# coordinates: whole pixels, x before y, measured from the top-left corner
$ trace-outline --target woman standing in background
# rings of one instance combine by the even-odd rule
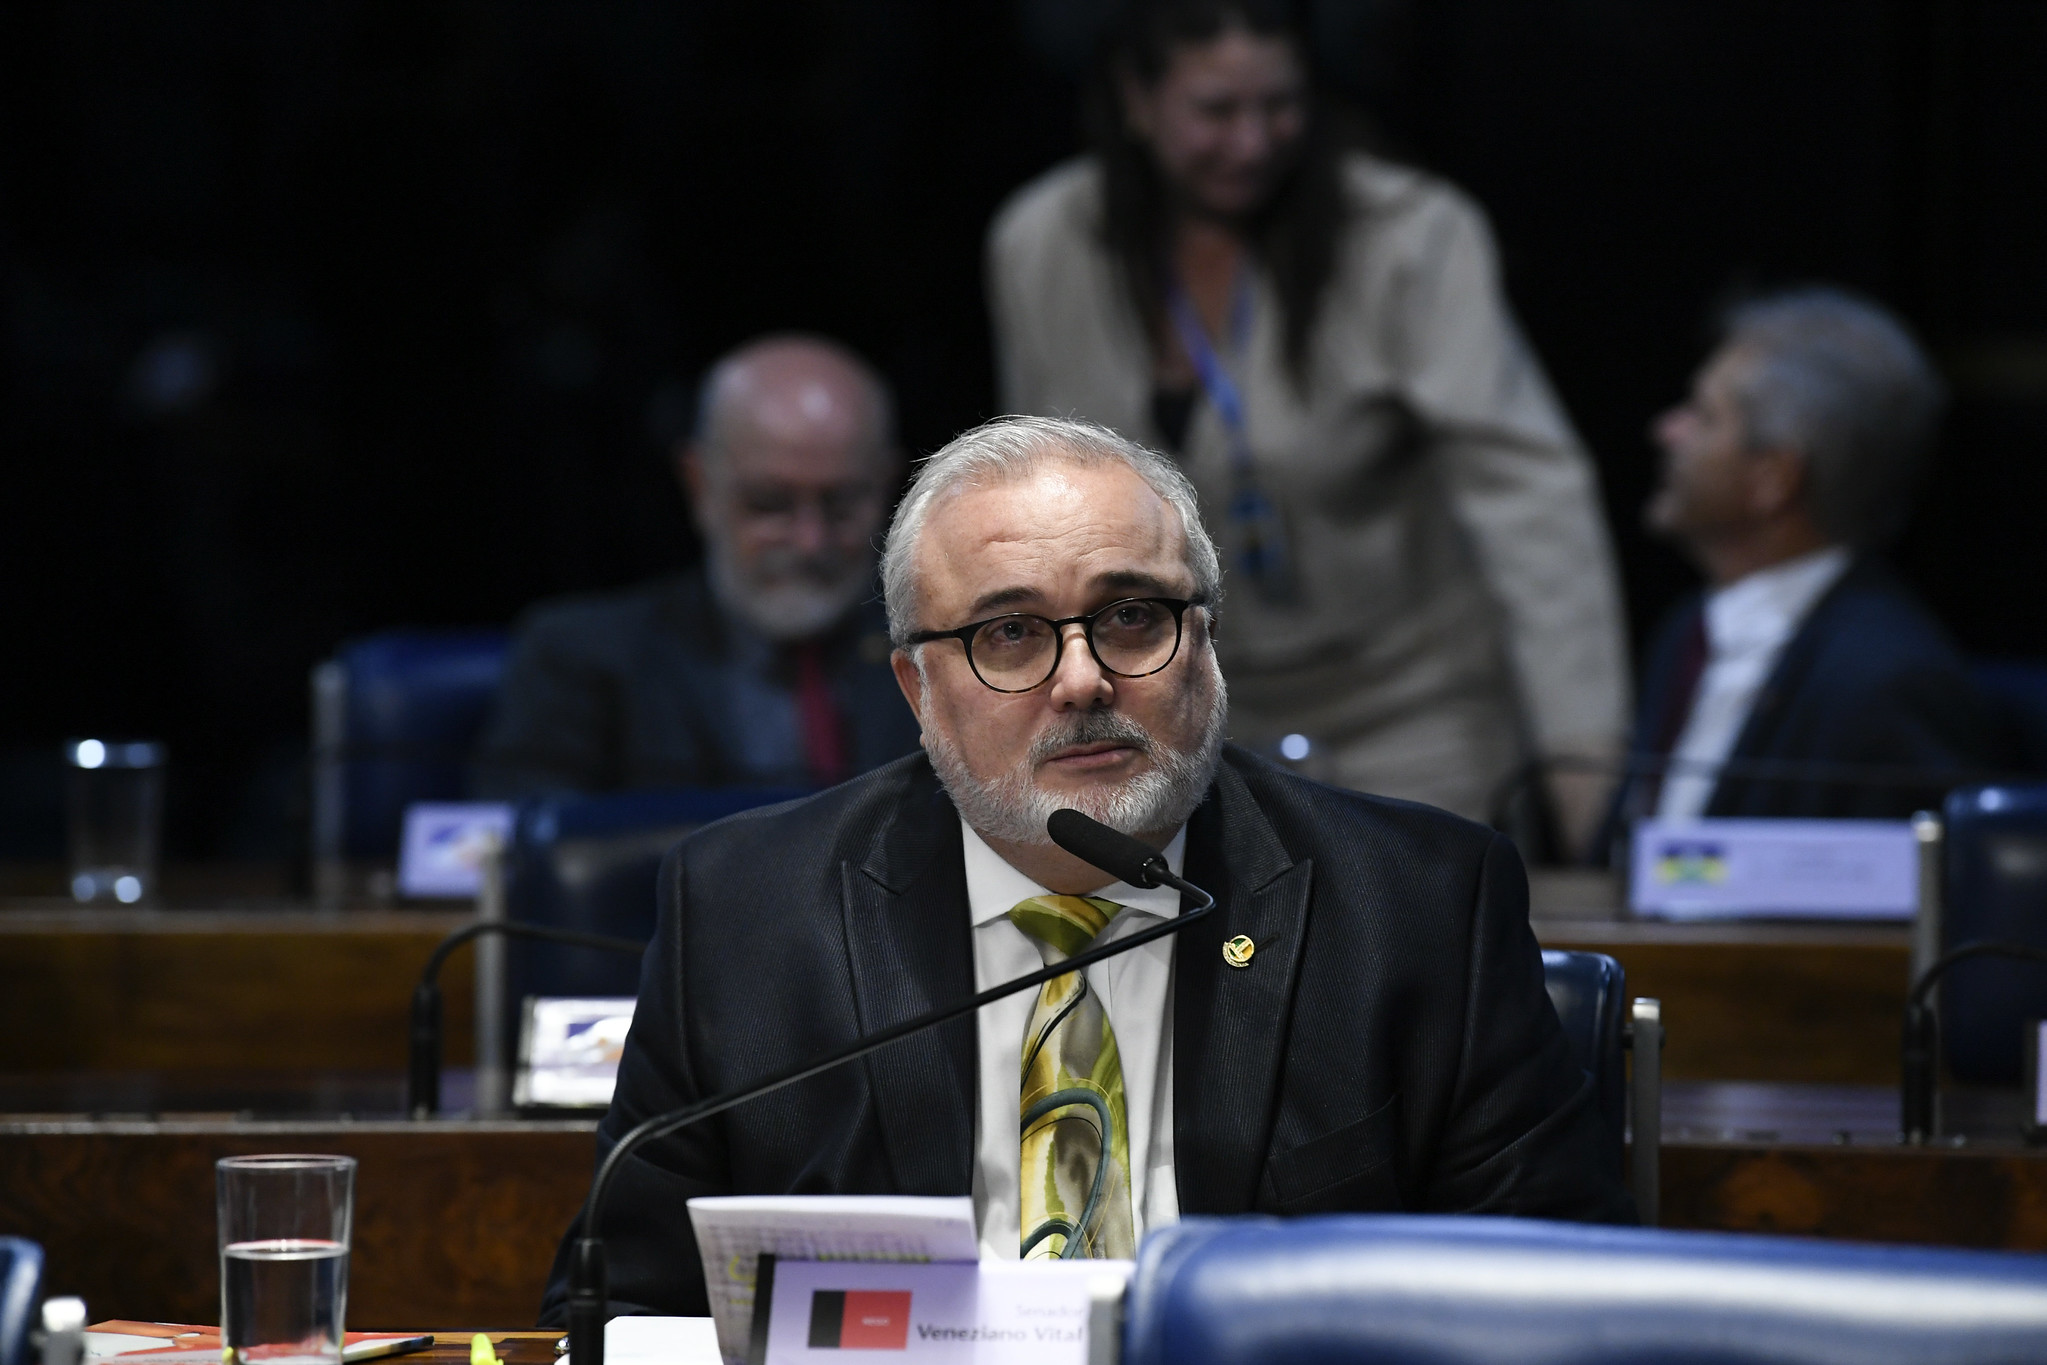
[[[1230,608],[1218,644],[1231,692],[1232,736],[1340,785],[1429,802],[1480,819],[1527,759],[1617,753],[1627,714],[1626,661],[1612,561],[1591,466],[1506,308],[1488,229],[1477,209],[1448,184],[1340,147],[1313,108],[1301,25],[1285,0],[1132,0],[1095,92],[1095,154],[1055,168],[1016,194],[990,229],[989,284],[1004,405],[1013,412],[1084,416],[1179,454],[1224,550]],[[1577,848],[1595,820],[1604,783],[1553,779],[1549,787],[1566,839]]]

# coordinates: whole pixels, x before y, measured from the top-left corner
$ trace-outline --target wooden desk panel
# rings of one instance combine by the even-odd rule
[[[83,1294],[93,1315],[210,1323],[218,1313],[212,1163],[225,1154],[288,1150],[347,1153],[359,1159],[356,1242],[351,1268],[350,1324],[362,1328],[413,1328],[425,1323],[531,1323],[559,1239],[587,1191],[594,1153],[592,1123],[103,1123],[24,1119],[0,1123],[0,1226],[42,1242],[49,1254],[48,1290]],[[1717,1140],[1694,1132],[1662,1149],[1666,1226],[2047,1251],[2047,1156],[2009,1142],[1978,1141],[1962,1147],[1905,1148],[1867,1135],[1882,1097],[1805,1096],[1753,1086],[1734,1099],[1741,1127],[1855,1128],[1850,1145]],[[1680,1093],[1669,1117],[1731,1110],[1721,1099]]]
[[[465,913],[421,910],[317,912],[306,910],[0,910],[0,1072],[231,1070],[377,1071],[402,1066],[410,987],[434,942],[469,919]],[[1628,968],[1631,993],[1662,998],[1669,1035],[1665,1067],[1672,1078],[1893,1084],[1908,948],[1904,928],[1764,925],[1681,926],[1619,920],[1609,877],[1548,873],[1532,878],[1535,929],[1545,945],[1610,951]],[[465,948],[446,967],[448,1064],[467,1065],[473,1050],[473,958]]]
[[[431,950],[447,933],[471,921],[467,912],[396,911],[0,909],[0,1072],[107,1070],[235,1070],[371,1071],[403,1068],[412,988]],[[473,1059],[473,952],[465,946],[443,968],[448,1064],[465,1065]]]
[[[1606,952],[1627,970],[1629,994],[1660,998],[1667,1032],[1665,1075],[1675,1080],[1739,1080],[1829,1084],[1897,1085],[1901,1020],[1909,966],[1909,930],[1906,926],[1771,922],[1680,924],[1625,919],[1619,883],[1611,872],[1537,871],[1531,874],[1531,924],[1543,946]]]
[[[1662,938],[1646,934],[1621,934],[1602,926],[1537,924],[1544,947],[1583,949],[1612,954],[1626,970],[1630,995],[1660,998],[1666,1031],[1665,1075],[1676,1080],[1742,1080],[1895,1086],[1899,1079],[1899,1050],[1909,951],[1901,933],[1894,942],[1845,931],[1834,937]]]
[[[410,1327],[424,1322],[533,1323],[555,1248],[586,1194],[594,1163],[594,1123],[106,1123],[18,1121],[0,1125],[0,1227],[42,1243],[47,1253],[46,1291],[82,1294],[93,1316],[212,1324],[219,1314],[213,1163],[222,1156],[274,1151],[314,1151],[353,1155],[359,1162],[348,1318],[351,1328]]]
[[[1774,1147],[1758,1144],[1666,1144],[1662,1158],[1664,1227],[1808,1235],[1843,1239],[2034,1251],[2047,1250],[2047,1157],[2008,1147],[1983,1149],[1807,1146]]]

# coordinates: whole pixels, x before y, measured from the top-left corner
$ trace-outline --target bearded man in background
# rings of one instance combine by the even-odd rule
[[[695,431],[678,452],[678,470],[705,546],[704,569],[619,591],[544,602],[522,620],[500,697],[477,754],[473,789],[488,798],[665,786],[830,785],[911,751],[917,728],[894,692],[883,612],[875,600],[873,547],[902,470],[888,387],[868,365],[836,342],[778,335],[751,342],[717,362],[702,385]]]

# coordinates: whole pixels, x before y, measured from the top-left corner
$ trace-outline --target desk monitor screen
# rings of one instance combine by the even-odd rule
[[[522,1108],[604,1109],[609,1103],[615,1086],[620,1057],[636,1004],[633,997],[575,998],[527,997],[524,1003],[517,1073],[514,1084],[514,1104]]]

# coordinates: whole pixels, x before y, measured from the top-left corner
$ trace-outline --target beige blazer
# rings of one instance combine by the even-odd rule
[[[1478,817],[1523,755],[1619,744],[1628,707],[1625,651],[1614,569],[1593,470],[1503,300],[1491,236],[1479,210],[1451,186],[1405,167],[1353,155],[1342,170],[1354,211],[1312,338],[1305,393],[1287,375],[1280,318],[1269,279],[1254,271],[1252,327],[1242,353],[1224,357],[1243,392],[1258,477],[1285,517],[1302,587],[1297,604],[1275,609],[1247,589],[1228,594],[1217,643],[1231,693],[1232,735],[1256,747],[1299,732],[1316,745],[1311,771],[1349,786],[1430,800]],[[1013,412],[1086,417],[1155,445],[1150,344],[1099,232],[1100,170],[1084,158],[1059,166],[1020,190],[996,217],[988,239],[988,284],[1004,405]],[[1229,442],[1211,404],[1197,405],[1182,455],[1228,561]]]

